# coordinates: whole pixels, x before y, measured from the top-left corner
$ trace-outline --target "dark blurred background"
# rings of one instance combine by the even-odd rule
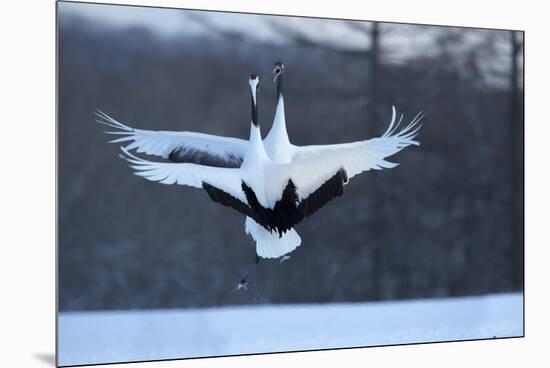
[[[63,310],[205,307],[233,304],[345,302],[472,295],[523,290],[523,36],[521,32],[251,15],[69,3],[60,2],[58,10],[59,176],[59,306]],[[289,135],[294,144],[325,144],[361,140],[382,134],[390,120],[393,103],[408,121],[421,109],[427,114],[419,137],[420,147],[406,149],[390,159],[401,164],[395,169],[365,173],[352,179],[344,194],[295,228],[304,241],[287,262],[264,261],[250,278],[251,289],[237,293],[231,291],[254,260],[254,241],[244,233],[244,216],[210,201],[206,193],[190,187],[160,185],[135,177],[126,163],[117,157],[119,146],[106,143],[109,138],[92,116],[98,108],[132,127],[156,130],[186,130],[246,138],[250,127],[247,76],[254,71],[260,75],[260,117],[264,134],[269,130],[275,107],[275,89],[270,70],[277,59],[286,63],[285,103]]]

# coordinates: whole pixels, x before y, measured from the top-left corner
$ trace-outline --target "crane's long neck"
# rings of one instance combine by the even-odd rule
[[[277,98],[283,97],[282,96],[283,90],[283,74],[280,74],[277,79]]]
[[[260,151],[264,149],[264,147],[261,135],[261,131],[259,125],[255,125],[253,122],[251,125],[249,141],[250,143],[250,147]]]
[[[262,139],[261,132],[259,125],[252,123],[251,126],[249,142],[248,148],[243,162],[243,166],[248,166],[264,162],[268,160],[268,156],[265,150],[264,144]]]
[[[283,92],[282,88],[283,80],[283,75],[279,75],[277,83],[277,103],[275,115],[272,128],[269,134],[269,140],[273,139],[280,144],[290,143],[287,131],[286,124],[285,112]]]
[[[260,127],[258,119],[258,109],[255,91],[251,91],[252,105],[252,115],[251,126],[248,149],[243,162],[243,166],[247,166],[256,163],[260,163],[268,159],[267,153],[266,153],[263,141],[262,139]]]

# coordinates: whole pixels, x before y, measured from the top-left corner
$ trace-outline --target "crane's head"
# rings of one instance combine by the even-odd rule
[[[272,72],[274,76],[274,82],[276,82],[278,78],[282,75],[283,72],[285,67],[283,63],[279,61],[277,62],[276,62],[272,71]]]
[[[256,96],[259,89],[259,78],[256,74],[252,73],[250,76],[249,80],[249,84],[252,96],[253,101],[252,101],[255,106],[256,104]]]
[[[257,100],[257,93],[259,89],[259,78],[256,74],[252,73],[250,76],[249,80],[249,84],[251,93],[252,103],[252,123],[256,126],[258,126],[258,121]]]

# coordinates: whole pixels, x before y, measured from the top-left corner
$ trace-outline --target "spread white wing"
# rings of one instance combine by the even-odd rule
[[[420,112],[406,127],[398,131],[403,115],[396,123],[396,112],[393,106],[392,119],[388,128],[382,136],[364,141],[342,144],[295,147],[296,151],[290,164],[284,165],[286,166],[280,174],[283,178],[288,177],[292,179],[297,188],[300,198],[304,199],[337,173],[340,169],[344,169],[348,180],[356,175],[368,170],[377,170],[395,167],[399,164],[388,161],[388,157],[411,145],[420,145],[415,139],[421,126],[419,123],[423,116]]]
[[[174,184],[189,186],[199,188],[205,188],[206,184],[217,188],[229,194],[245,204],[247,204],[246,198],[241,187],[242,182],[239,169],[213,167],[189,163],[156,162],[143,159],[131,154],[126,148],[121,147],[122,152],[121,157],[129,162],[131,167],[135,170],[135,174],[149,180],[169,185]]]
[[[240,167],[246,151],[247,141],[242,139],[185,131],[156,131],[136,129],[121,123],[105,113],[96,111],[96,122],[117,129],[105,133],[121,136],[110,141],[110,143],[128,143],[125,147],[127,151],[135,149],[139,152],[162,157],[174,162],[184,162],[219,167]]]

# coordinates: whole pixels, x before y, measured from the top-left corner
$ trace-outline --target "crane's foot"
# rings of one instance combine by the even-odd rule
[[[283,255],[279,260],[279,264],[280,264],[290,259],[292,257],[288,255]]]
[[[255,256],[255,260],[254,264],[250,267],[245,276],[237,285],[234,290],[234,292],[236,291],[243,290],[247,290],[248,286],[247,279],[251,272],[256,269],[256,267],[260,261],[260,257],[256,254]]]
[[[248,286],[246,279],[242,279],[237,285],[233,291],[236,292],[242,289],[245,290],[247,290]]]

